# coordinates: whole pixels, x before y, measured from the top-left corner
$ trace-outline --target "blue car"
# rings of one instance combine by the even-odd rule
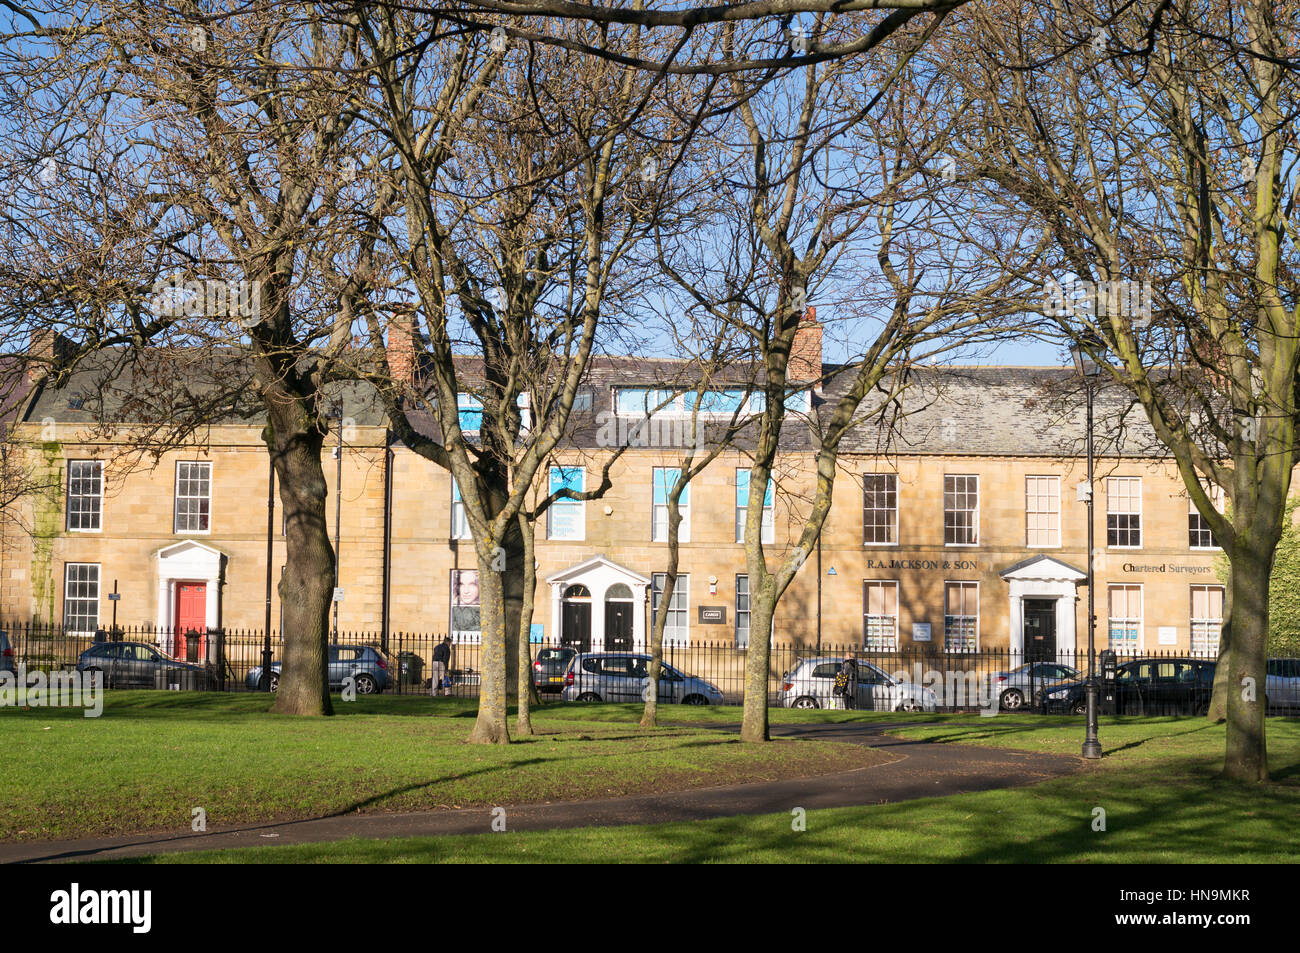
[[[352,678],[356,693],[364,695],[380,693],[391,686],[396,664],[375,647],[364,645],[346,645],[330,644],[328,648],[328,681],[331,690],[342,690],[348,678]],[[272,664],[268,683],[264,680],[263,669],[261,665],[251,668],[246,679],[246,686],[252,690],[278,691],[281,668],[281,663],[277,661]]]

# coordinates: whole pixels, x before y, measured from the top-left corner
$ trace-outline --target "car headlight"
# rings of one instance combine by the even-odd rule
[[[1048,695],[1049,698],[1056,699],[1062,699],[1068,696],[1070,690],[1066,689],[1050,692]]]

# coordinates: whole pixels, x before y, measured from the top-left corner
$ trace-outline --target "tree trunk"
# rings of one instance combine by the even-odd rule
[[[335,557],[326,522],[327,487],[321,457],[324,436],[303,413],[297,401],[281,403],[273,400],[267,402],[271,422],[264,435],[275,466],[285,518],[286,566],[278,589],[284,613],[282,669],[272,712],[294,715],[332,715],[327,674],[327,649],[329,617],[335,579]]]
[[[517,702],[516,735],[527,736],[534,734],[531,722],[531,704],[538,699],[531,675],[531,643],[530,636],[536,586],[536,574],[534,564],[534,542],[531,527],[526,525],[526,517],[521,509],[518,520],[522,545],[522,564],[525,575],[523,580],[522,609],[517,630],[517,686],[516,690]]]
[[[774,595],[775,581],[769,576],[755,586],[756,574],[750,571],[751,602],[751,628],[745,672],[745,685],[741,735],[742,740],[753,742],[769,741],[768,697],[771,631],[776,602]]]
[[[1225,599],[1223,622],[1221,626],[1219,646],[1211,699],[1207,714],[1208,721],[1215,724],[1227,721],[1228,700],[1227,695],[1230,688],[1229,674],[1231,669],[1232,609],[1231,569]]]
[[[663,655],[663,641],[668,612],[678,573],[680,550],[680,528],[682,521],[680,506],[681,487],[675,482],[668,499],[668,562],[665,574],[665,585],[652,621],[651,642],[651,658],[647,673],[648,677],[640,728],[657,728],[657,699]],[[688,457],[687,469],[691,463]]]
[[[1227,681],[1227,731],[1224,776],[1231,779],[1253,782],[1268,781],[1268,774],[1264,718],[1265,714],[1266,665],[1268,622],[1268,595],[1272,559],[1261,558],[1252,538],[1243,538],[1232,556],[1231,586],[1232,628]]]
[[[492,744],[508,744],[510,740],[507,722],[506,648],[508,631],[513,634],[516,630],[508,626],[504,596],[503,573],[493,568],[493,554],[490,549],[486,554],[478,552],[481,648],[480,659],[480,695],[476,722],[467,740],[471,743]]]
[[[675,546],[670,546],[670,557],[663,590],[652,621],[651,640],[651,659],[648,666],[648,678],[643,713],[639,724],[641,728],[657,728],[657,698],[663,655],[663,640],[670,601],[675,588],[678,560]]]

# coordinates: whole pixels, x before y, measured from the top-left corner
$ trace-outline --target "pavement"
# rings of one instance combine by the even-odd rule
[[[879,804],[929,797],[1022,786],[1071,773],[1081,768],[1081,759],[1068,756],[908,740],[885,733],[896,725],[855,723],[834,725],[773,725],[772,736],[811,738],[867,745],[890,755],[892,761],[824,776],[603,799],[505,806],[508,831],[535,831],[597,826],[637,825],[790,812],[795,806],[809,810]],[[492,831],[493,808],[482,807],[405,813],[347,814],[280,822],[266,822],[212,829],[200,834],[186,831],[55,841],[0,843],[0,863],[36,863],[114,860],[153,854],[230,848],[334,841],[354,837],[370,839],[477,834]],[[738,732],[738,725],[718,729]]]

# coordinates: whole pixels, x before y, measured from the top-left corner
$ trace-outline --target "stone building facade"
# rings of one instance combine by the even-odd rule
[[[778,643],[854,645],[880,650],[925,644],[938,653],[1000,648],[1051,655],[1086,648],[1087,560],[1082,390],[1069,371],[1051,368],[922,368],[902,397],[866,415],[842,452],[832,507],[818,546],[779,605],[774,636]],[[50,622],[80,632],[111,624],[154,627],[165,650],[177,651],[172,630],[252,629],[279,628],[278,574],[285,557],[278,498],[268,514],[269,461],[257,421],[221,423],[155,461],[131,460],[129,423],[103,435],[74,398],[76,383],[37,386],[16,429],[61,492],[26,501],[4,528],[4,562],[0,569],[0,620]],[[391,441],[382,419],[359,390],[348,396],[341,427],[325,454],[331,536],[336,492],[341,496],[339,629],[354,632],[450,633],[462,642],[477,639],[474,557],[449,474]],[[1214,651],[1223,605],[1222,557],[1189,503],[1177,472],[1120,394],[1098,394],[1099,453],[1095,479],[1094,556],[1098,646],[1130,651]],[[602,499],[556,507],[536,526],[538,579],[533,635],[598,648],[642,646],[666,559],[663,494],[679,461],[682,413],[669,408],[656,416],[658,439],[634,441],[611,469],[612,487]],[[680,642],[746,643],[748,617],[747,577],[739,524],[750,491],[744,442],[715,461],[689,488],[678,585],[667,635]],[[580,396],[575,438],[546,471],[545,481],[591,480],[611,451],[599,435],[646,416],[627,409],[664,375],[662,363],[600,358]],[[808,508],[818,414],[836,397],[834,367],[822,386],[794,403],[763,532],[775,557],[796,537]],[[821,377],[820,355],[801,341],[806,378]]]

